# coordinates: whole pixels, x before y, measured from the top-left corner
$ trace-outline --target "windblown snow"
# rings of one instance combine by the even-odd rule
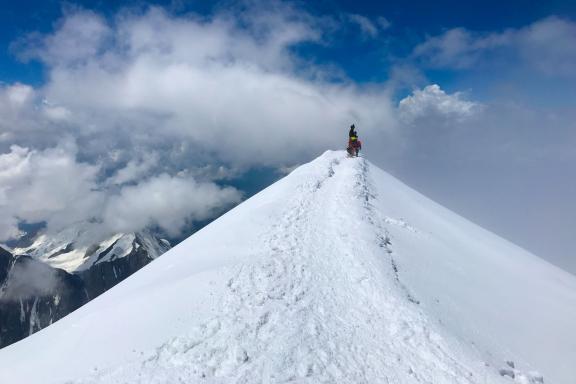
[[[348,159],[344,152],[327,152],[224,215],[111,290],[46,329],[0,351],[0,383],[328,383],[575,383],[576,374],[576,278],[443,208],[399,182],[362,158]]]

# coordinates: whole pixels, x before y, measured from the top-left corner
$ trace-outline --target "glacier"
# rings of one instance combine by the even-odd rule
[[[576,368],[576,277],[571,275],[431,201],[362,158],[347,158],[344,151],[328,151],[220,217],[110,290],[49,327],[0,351],[0,383],[287,383],[574,383]]]

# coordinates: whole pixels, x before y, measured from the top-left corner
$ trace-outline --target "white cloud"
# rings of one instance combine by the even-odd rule
[[[63,146],[42,151],[32,150],[12,145],[10,153],[0,154],[0,227],[4,229],[0,234],[0,239],[5,240],[18,233],[17,221],[38,222],[46,221],[52,229],[57,230],[78,220],[86,218],[96,212],[102,198],[101,194],[95,190],[95,179],[98,171],[98,167],[82,163],[77,163],[75,157],[75,148],[70,143]]]
[[[0,187],[0,238],[16,235],[18,220],[48,220],[50,229],[95,216],[104,224],[116,228],[135,228],[142,225],[163,225],[174,232],[179,223],[201,215],[203,207],[184,201],[196,192],[193,185],[236,177],[247,165],[289,167],[304,162],[328,148],[340,148],[345,144],[347,128],[353,121],[358,126],[368,154],[373,161],[393,170],[392,161],[397,161],[400,177],[424,174],[434,181],[422,191],[434,191],[439,185],[448,189],[446,202],[453,198],[451,164],[472,158],[467,172],[479,181],[493,180],[487,160],[494,169],[513,162],[512,157],[541,159],[542,175],[564,163],[567,175],[573,164],[574,118],[569,110],[551,109],[559,117],[552,119],[546,107],[518,109],[490,104],[479,106],[459,93],[448,94],[437,87],[419,89],[396,107],[388,90],[379,85],[360,86],[348,81],[340,68],[316,65],[297,56],[295,46],[312,43],[327,44],[340,26],[363,29],[366,38],[390,27],[388,20],[370,16],[355,23],[342,14],[337,27],[334,20],[321,20],[277,2],[259,3],[255,6],[217,12],[208,16],[181,13],[177,17],[158,8],[135,12],[128,9],[105,18],[89,10],[70,9],[50,34],[32,34],[15,45],[22,58],[43,61],[47,81],[42,87],[0,84]],[[574,76],[574,21],[550,17],[526,27],[486,33],[457,28],[431,38],[415,50],[410,60],[395,62],[392,85],[399,88],[426,85],[420,66],[489,70],[496,68],[520,73],[528,68],[552,76]],[[183,209],[175,213],[161,201],[148,201],[145,192],[161,191],[165,183],[187,193],[173,193],[174,205]],[[126,215],[127,221],[115,221],[115,211]],[[569,107],[570,93],[557,96]],[[233,200],[216,191],[221,204]],[[145,213],[146,205],[154,207],[154,215]],[[509,180],[517,173],[515,169],[501,180]],[[572,203],[566,198],[559,213]],[[569,190],[560,182],[555,190]],[[538,92],[526,92],[528,97],[536,97]],[[538,87],[533,81],[526,81],[527,86]],[[475,189],[461,196],[474,196]],[[338,84],[323,80],[338,78]],[[535,173],[530,167],[528,181]]]
[[[71,116],[71,112],[67,108],[60,106],[51,104],[46,101],[44,101],[42,109],[44,114],[48,119],[56,121],[63,121],[68,120]]]
[[[123,11],[110,21],[90,11],[80,10],[69,11],[50,35],[33,34],[17,44],[23,58],[39,60],[46,64],[47,84],[36,89],[22,84],[0,86],[0,155],[0,164],[16,163],[5,167],[1,185],[3,202],[0,206],[0,238],[7,239],[17,234],[17,221],[46,221],[50,230],[56,230],[77,221],[91,219],[102,224],[102,231],[141,229],[145,226],[156,225],[171,233],[176,233],[189,221],[202,220],[239,199],[238,191],[220,187],[209,180],[228,178],[246,166],[289,166],[309,159],[327,149],[343,147],[350,122],[356,123],[365,137],[392,131],[396,125],[396,111],[386,90],[381,87],[366,89],[347,82],[332,84],[321,79],[331,77],[324,70],[293,55],[292,47],[303,42],[318,42],[323,36],[311,16],[275,2],[272,8],[262,7],[234,13],[225,11],[210,17],[188,15],[176,17],[159,8],[150,8],[143,12]]]
[[[507,68],[514,69],[527,66],[548,75],[561,76],[576,76],[576,44],[576,22],[555,17],[549,17],[522,28],[505,30],[501,32],[481,33],[459,28],[451,29],[440,35],[431,37],[414,49],[413,55],[417,58],[423,59],[426,64],[433,67],[463,69],[471,68],[479,64],[490,64],[496,56],[500,59],[504,58]]]
[[[196,221],[208,219],[224,207],[240,201],[241,195],[235,188],[220,188],[212,183],[199,183],[194,180],[180,177],[171,177],[165,173],[134,186],[127,186],[122,189],[119,194],[111,197],[103,214],[104,226],[115,232],[131,232],[147,226],[157,225],[173,236],[180,235],[179,231],[191,220]]]
[[[16,83],[16,84],[9,86],[5,89],[5,96],[10,103],[15,107],[19,107],[29,102],[34,96],[34,92],[33,88],[27,85]]]
[[[81,9],[70,9],[60,22],[54,34],[47,36],[43,36],[37,33],[33,33],[14,43],[20,59],[28,60],[37,58],[51,65],[74,64],[83,64],[87,60],[99,54],[106,40],[110,38],[110,31],[104,19],[92,11]]]
[[[369,92],[349,83],[337,85],[325,83],[313,75],[323,72],[312,65],[303,65],[291,52],[290,48],[296,44],[318,40],[322,33],[315,29],[307,15],[294,10],[246,12],[234,17],[225,13],[204,20],[193,16],[175,17],[158,8],[152,8],[144,13],[121,13],[114,23],[100,25],[106,21],[94,14],[84,11],[69,16],[53,34],[36,40],[38,48],[28,44],[27,52],[33,52],[49,66],[50,80],[39,93],[60,109],[45,111],[53,118],[65,120],[61,128],[77,130],[71,133],[81,141],[90,137],[91,145],[101,145],[109,151],[118,142],[130,142],[132,148],[146,152],[152,144],[181,142],[182,149],[210,155],[214,160],[247,165],[279,165],[316,154],[328,147],[340,146],[341,137],[333,133],[340,126],[343,130],[354,120],[367,132],[395,126],[393,107],[387,92]],[[103,37],[88,41],[89,48],[77,51],[75,38],[83,40],[89,33],[77,31],[85,24],[92,34]],[[41,125],[37,131],[36,140],[50,130]],[[306,68],[310,71],[302,72],[299,68]]]
[[[157,155],[153,153],[148,157],[138,160],[134,159],[129,161],[126,166],[118,170],[113,176],[108,179],[108,182],[112,184],[119,185],[136,181],[141,179],[154,169],[153,168],[157,166],[159,159]]]
[[[363,34],[367,37],[373,38],[379,35],[379,30],[378,25],[373,23],[370,19],[364,16],[357,14],[348,14],[348,18],[351,22],[356,24],[360,29]]]
[[[18,236],[18,221],[31,223],[46,222],[48,232],[58,231],[76,223],[90,219],[93,223],[93,235],[106,235],[118,231],[137,231],[154,224],[170,234],[176,234],[189,222],[206,219],[223,208],[239,201],[240,193],[233,188],[223,188],[211,182],[198,182],[191,177],[162,175],[149,178],[143,176],[154,165],[154,158],[140,163],[130,163],[109,179],[99,180],[100,167],[76,161],[77,150],[72,143],[65,143],[58,147],[39,151],[12,145],[10,152],[0,155],[0,242]],[[127,182],[133,183],[117,188],[113,186]]]
[[[572,76],[576,75],[576,22],[553,17],[546,19],[539,21],[523,29],[519,32],[517,37],[519,47],[522,57],[537,69],[549,75],[557,75]]]
[[[469,68],[478,60],[478,56],[481,49],[474,44],[472,36],[470,32],[462,28],[456,28],[447,31],[443,34],[439,36],[429,38],[423,43],[417,46],[414,50],[414,54],[418,57],[422,57],[426,59],[431,66],[438,67]]]
[[[50,104],[41,105],[42,91],[23,84],[16,83],[12,85],[0,85],[0,153],[8,151],[11,144],[18,144],[25,147],[41,147],[54,146],[64,137],[69,135],[69,125],[63,124],[70,114],[64,107]]]
[[[20,258],[13,266],[6,281],[0,296],[0,303],[27,299],[45,295],[52,295],[54,290],[58,287],[59,282],[56,270],[43,263],[23,258]]]
[[[432,119],[438,124],[438,120],[445,120],[457,123],[462,121],[474,115],[480,108],[480,104],[462,99],[462,93],[447,94],[438,85],[434,84],[425,87],[421,90],[416,90],[410,95],[400,101],[399,106],[400,119],[405,123],[412,124],[418,121],[422,121],[433,126]]]

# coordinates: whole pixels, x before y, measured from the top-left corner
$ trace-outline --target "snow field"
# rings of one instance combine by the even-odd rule
[[[344,152],[328,152],[224,215],[111,290],[59,322],[25,340],[0,351],[0,382],[89,384],[102,383],[432,383],[538,383],[538,375],[524,372],[545,366],[544,377],[555,376],[553,383],[570,384],[571,367],[574,324],[568,322],[576,309],[576,281],[537,258],[470,223],[418,194],[361,158],[348,159]],[[500,375],[506,359],[519,361],[519,369],[513,368],[514,378]],[[550,313],[531,317],[534,303]],[[556,328],[542,332],[537,320]],[[517,321],[522,334],[510,335]],[[498,301],[494,301],[498,291],[504,290]],[[518,278],[511,271],[522,270]],[[541,345],[534,341],[551,340]]]
[[[326,158],[324,164],[315,164],[308,177],[294,175],[302,181],[281,214],[268,231],[259,235],[262,247],[249,262],[236,266],[226,284],[227,290],[221,299],[219,314],[197,327],[188,336],[179,336],[163,345],[148,360],[129,369],[122,367],[81,382],[115,383],[124,381],[147,383],[192,382],[196,381],[238,383],[427,383],[482,383],[490,375],[490,383],[502,379],[494,372],[484,372],[479,362],[455,354],[398,286],[393,276],[388,252],[379,242],[382,229],[369,203],[371,196],[366,184],[367,165],[362,159],[347,159],[338,154]]]

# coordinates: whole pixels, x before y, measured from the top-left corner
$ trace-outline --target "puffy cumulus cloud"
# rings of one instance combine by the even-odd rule
[[[177,236],[186,223],[191,220],[195,221],[204,220],[214,216],[223,207],[239,202],[241,195],[235,188],[220,188],[212,183],[199,183],[194,180],[177,176],[173,177],[166,174],[161,174],[135,186],[128,186],[122,189],[120,193],[111,198],[103,214],[105,226],[115,232],[131,232],[147,226],[158,226],[164,229],[170,236]]]
[[[508,66],[519,67],[527,66],[548,75],[561,76],[576,76],[576,68],[574,64],[576,60],[576,23],[570,20],[553,17],[549,17],[522,28],[510,29],[500,32],[482,33],[460,28],[451,29],[438,36],[431,37],[414,49],[414,57],[421,59],[429,66],[446,68],[465,69],[481,64],[489,65],[490,62],[498,62],[503,58]]]
[[[433,125],[442,122],[450,123],[456,125],[466,119],[470,118],[481,109],[481,105],[475,102],[464,100],[461,93],[448,94],[435,84],[431,84],[420,90],[416,90],[410,95],[400,101],[399,106],[400,119],[408,125],[422,122],[428,125]]]
[[[77,149],[71,141],[60,146],[39,151],[12,145],[10,152],[0,155],[0,241],[11,239],[19,235],[18,225],[21,221],[31,223],[45,222],[49,233],[56,232],[76,223],[89,221],[92,229],[91,234],[95,236],[105,236],[117,231],[137,231],[150,226],[158,227],[169,234],[177,234],[188,221],[205,220],[219,210],[239,201],[240,193],[233,188],[223,188],[211,182],[197,182],[193,177],[185,175],[172,177],[166,174],[149,177],[144,176],[155,160],[149,159],[139,163],[129,163],[108,179],[99,175],[100,167],[77,161]]]
[[[575,156],[571,143],[576,139],[575,113],[571,111],[536,109],[513,102],[504,103],[494,102],[481,103],[468,99],[461,93],[447,93],[435,84],[414,90],[411,94],[400,101],[398,106],[399,118],[403,125],[397,143],[406,147],[397,160],[407,165],[412,162],[422,168],[424,160],[429,171],[437,172],[448,164],[461,166],[468,161],[468,166],[474,166],[486,173],[485,168],[494,167],[535,167],[535,163],[541,162],[538,167],[546,165],[551,168],[572,162]],[[440,180],[450,179],[450,175],[444,175]]]
[[[175,16],[161,8],[125,9],[108,18],[85,9],[68,9],[50,34],[33,33],[14,44],[14,48],[23,60],[39,60],[45,65],[47,82],[39,88],[18,84],[0,86],[0,162],[1,175],[0,238],[5,239],[15,236],[18,222],[46,222],[49,230],[55,230],[82,220],[98,223],[99,232],[137,230],[145,226],[158,226],[172,235],[191,221],[205,219],[239,199],[239,192],[216,185],[213,180],[231,178],[250,166],[285,167],[307,160],[329,148],[342,147],[347,125],[357,123],[365,137],[374,137],[393,131],[397,125],[395,107],[387,90],[381,86],[362,87],[346,81],[336,83],[323,80],[331,77],[331,70],[306,62],[295,54],[294,48],[303,43],[323,43],[322,23],[307,14],[283,3],[272,2],[265,6],[244,5],[205,16],[190,14]]]
[[[239,16],[223,13],[207,19],[193,15],[174,17],[158,7],[142,13],[121,12],[112,22],[97,28],[104,20],[95,14],[84,11],[66,16],[73,21],[63,21],[53,34],[41,38],[35,55],[49,65],[49,82],[38,92],[60,109],[51,108],[46,114],[78,128],[75,133],[82,145],[89,137],[92,145],[110,148],[131,143],[130,148],[146,152],[152,147],[180,143],[186,158],[191,153],[203,156],[210,155],[214,161],[248,165],[284,165],[320,152],[327,147],[339,146],[341,138],[334,132],[354,120],[366,131],[379,132],[394,125],[394,112],[388,94],[383,90],[366,90],[350,83],[330,84],[319,79],[321,70],[312,65],[303,65],[292,53],[292,47],[304,42],[318,41],[322,34],[315,27],[308,16],[290,8],[241,12]],[[76,31],[85,23],[93,35],[105,35],[87,43],[92,48],[78,51],[72,47],[84,44],[86,34]],[[57,61],[51,59],[53,50],[61,53]],[[40,126],[37,139],[47,130]],[[75,54],[62,53],[68,46]],[[29,44],[26,52],[36,52]]]
[[[11,147],[10,152],[0,155],[0,229],[0,239],[6,240],[18,234],[17,222],[21,221],[32,222],[47,222],[50,227],[57,230],[75,221],[87,218],[86,215],[96,211],[100,204],[102,197],[95,189],[95,178],[99,168],[92,165],[76,162],[75,149],[72,144],[67,144],[61,147],[38,151],[16,146]]]
[[[138,131],[148,128],[150,133],[158,136],[165,135],[173,140],[180,139],[192,146],[197,146],[215,155],[219,160],[234,163],[275,165],[292,161],[296,158],[308,157],[326,147],[338,145],[341,138],[333,133],[339,127],[344,127],[351,121],[358,121],[365,130],[381,129],[379,123],[390,121],[391,109],[384,96],[359,94],[352,88],[326,85],[319,87],[278,74],[263,73],[247,68],[213,68],[206,71],[179,65],[167,66],[153,65],[138,70],[129,76],[139,77],[122,90],[131,93],[125,97],[109,97],[110,109],[127,102],[133,103],[131,108],[140,109],[151,115],[149,120],[158,122],[148,127],[133,122],[126,133],[138,135]],[[68,79],[65,91],[82,95],[83,89],[70,89],[80,85],[79,79]],[[81,87],[97,86],[103,82],[85,77],[85,83]],[[57,89],[57,99],[62,100],[61,89]],[[121,133],[129,123],[124,126],[114,133]]]
[[[470,156],[471,146],[475,149],[481,145],[474,142],[474,138],[482,137],[487,129],[482,125],[490,113],[489,106],[469,99],[462,92],[448,93],[435,83],[421,88],[417,88],[398,102],[397,112],[401,128],[390,140],[392,145],[389,149],[373,155],[375,163],[385,164],[391,172],[398,172],[410,182],[415,175],[420,175],[423,169],[428,168],[428,175],[446,168],[446,163],[457,163]],[[483,142],[483,151],[490,152],[494,143]],[[442,180],[450,180],[450,174],[444,174]],[[430,191],[424,187],[422,191]]]

